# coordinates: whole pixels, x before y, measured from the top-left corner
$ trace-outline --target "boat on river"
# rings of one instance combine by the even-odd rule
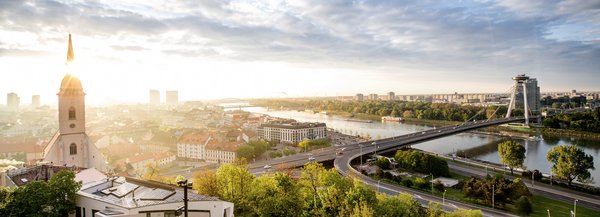
[[[382,118],[381,116],[381,121],[384,122],[397,122],[397,123],[405,121],[400,117],[384,116]]]

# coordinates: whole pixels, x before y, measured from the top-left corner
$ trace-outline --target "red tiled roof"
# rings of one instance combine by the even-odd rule
[[[234,152],[238,149],[237,148],[242,142],[237,141],[229,142],[223,141],[225,142],[221,142],[214,140],[210,140],[210,141],[206,147],[207,150],[221,150]]]
[[[182,135],[181,140],[180,138],[179,143],[199,144],[202,143],[202,144],[206,142],[211,135],[212,134],[204,132],[202,133],[189,133]]]

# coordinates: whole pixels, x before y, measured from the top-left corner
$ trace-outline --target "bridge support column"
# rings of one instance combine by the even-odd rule
[[[517,83],[512,90],[510,100],[508,107],[507,113],[505,118],[509,118],[511,115],[512,111],[515,107],[516,102],[515,101],[516,94],[518,87]]]
[[[524,107],[525,124],[528,125],[529,125],[529,111],[528,100],[527,87],[525,82],[523,82],[522,85],[523,89]]]

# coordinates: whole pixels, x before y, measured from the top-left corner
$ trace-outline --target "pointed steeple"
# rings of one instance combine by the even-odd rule
[[[68,48],[67,57],[67,62],[66,62],[67,64],[73,61],[74,61],[74,54],[72,45],[71,34],[69,34]]]

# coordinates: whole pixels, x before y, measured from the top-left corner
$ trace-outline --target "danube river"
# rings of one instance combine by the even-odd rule
[[[320,114],[313,114],[308,112],[288,111],[269,111],[265,108],[259,107],[247,107],[242,110],[257,113],[266,114],[275,117],[288,118],[303,122],[322,122],[326,123],[328,128],[331,128],[345,134],[358,135],[364,135],[368,134],[371,138],[376,139],[384,138],[406,134],[432,128],[428,126],[400,123],[391,123],[371,122],[373,123],[347,121],[343,117]],[[510,138],[504,136],[490,135],[486,135],[474,133],[462,133],[418,144],[412,147],[427,151],[446,155],[456,153],[457,155],[495,163],[499,163],[499,157],[497,151],[497,145],[501,142]],[[587,153],[594,157],[594,164],[597,169],[591,171],[596,186],[600,186],[600,145],[600,141],[589,141],[577,139],[560,137],[558,138],[526,139],[526,137],[514,139],[525,145],[527,151],[526,154],[525,164],[528,169],[537,169],[549,175],[551,164],[546,161],[546,154],[553,146],[560,145],[577,145]]]

